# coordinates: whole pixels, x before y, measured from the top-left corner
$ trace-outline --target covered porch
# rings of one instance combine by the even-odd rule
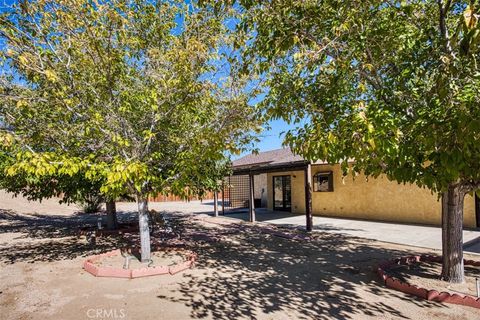
[[[293,155],[289,149],[280,149],[275,151],[249,155],[239,160],[233,162],[232,175],[225,178],[221,194],[214,194],[214,216],[223,215],[252,222],[259,221],[268,221],[295,216],[296,217],[303,216],[305,229],[311,232],[313,228],[312,217],[312,184],[311,163],[297,156]],[[267,207],[259,208],[260,201],[255,195],[255,177],[260,175],[267,175],[265,187],[267,196]]]

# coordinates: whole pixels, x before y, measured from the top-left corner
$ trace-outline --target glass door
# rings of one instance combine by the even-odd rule
[[[273,176],[273,209],[276,210],[287,211],[291,211],[291,176]]]

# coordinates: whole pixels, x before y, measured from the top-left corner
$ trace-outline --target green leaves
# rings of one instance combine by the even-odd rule
[[[112,197],[124,193],[155,193],[170,189],[180,193],[186,188],[200,192],[205,188],[215,188],[216,184],[202,184],[202,180],[215,181],[217,164],[226,162],[226,151],[239,152],[251,141],[259,123],[255,108],[249,102],[257,90],[248,88],[250,79],[239,73],[238,62],[232,49],[233,39],[228,35],[221,11],[215,15],[211,10],[194,9],[182,1],[129,1],[118,0],[100,3],[84,0],[66,1],[30,1],[26,11],[17,6],[0,21],[0,34],[8,49],[3,69],[11,75],[1,79],[4,92],[0,112],[17,138],[16,142],[19,152],[17,163],[10,165],[11,175],[24,175],[42,180],[46,176],[74,177],[82,174],[85,180],[98,182],[100,192]]]
[[[261,105],[267,118],[281,118],[292,123],[308,123],[286,134],[285,143],[310,160],[318,159],[345,163],[349,160],[356,159],[351,169],[375,176],[382,174],[400,182],[412,182],[441,193],[452,182],[480,181],[480,137],[475,120],[480,118],[480,99],[478,71],[478,8],[465,1],[457,2],[442,14],[435,1],[324,1],[320,4],[314,1],[253,1],[249,8],[243,7],[242,32],[248,32],[243,55],[249,70],[259,70],[265,80],[266,96]]]

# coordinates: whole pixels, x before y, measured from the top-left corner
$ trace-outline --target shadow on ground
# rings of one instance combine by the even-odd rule
[[[371,241],[344,235],[323,233],[316,234],[311,241],[297,241],[280,238],[265,233],[254,227],[244,227],[241,232],[235,227],[204,229],[204,232],[214,235],[224,234],[224,240],[216,243],[212,242],[195,248],[199,256],[197,268],[200,272],[185,275],[186,281],[179,283],[183,298],[177,298],[167,295],[158,295],[159,299],[184,304],[191,308],[191,318],[198,319],[210,317],[217,319],[257,318],[261,314],[284,315],[284,318],[315,319],[361,319],[373,317],[408,318],[387,303],[380,302],[394,297],[425,308],[444,308],[443,305],[412,299],[401,293],[384,288],[373,271],[378,263],[392,257],[407,254],[407,252],[393,249],[384,249]]]
[[[18,262],[27,262],[32,263],[53,261],[65,259],[74,259],[80,256],[85,256],[115,249],[125,244],[126,240],[120,237],[112,237],[96,238],[94,243],[79,235],[80,227],[96,226],[98,217],[105,216],[101,213],[93,214],[78,213],[68,216],[32,214],[19,214],[14,211],[0,209],[0,262],[11,264]],[[133,213],[125,213],[120,215],[120,221],[130,221]]]
[[[405,314],[390,305],[390,301],[401,301],[424,308],[433,308],[437,311],[446,306],[425,301],[416,300],[399,292],[385,289],[373,271],[379,262],[409,253],[376,242],[345,235],[317,232],[310,241],[289,240],[266,233],[263,228],[249,224],[239,224],[234,219],[222,219],[228,224],[220,226],[199,221],[179,213],[169,213],[174,225],[184,236],[188,247],[196,251],[199,259],[195,269],[184,274],[170,295],[154,293],[160,300],[183,304],[190,309],[190,317],[194,319],[212,318],[219,319],[257,318],[272,314],[272,318],[316,319],[354,319],[377,318],[408,318]],[[96,223],[97,215],[51,216],[18,214],[12,211],[0,210],[0,262],[11,264],[18,262],[45,262],[63,259],[72,259],[118,248],[131,240],[121,237],[98,238],[94,245],[76,235],[78,227]],[[120,220],[133,218],[134,212],[120,213]],[[200,234],[206,234],[201,240],[194,238]]]

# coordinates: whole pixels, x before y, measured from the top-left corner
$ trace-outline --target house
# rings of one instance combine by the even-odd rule
[[[227,179],[224,197],[228,197],[227,205],[243,207],[250,207],[250,220],[255,220],[255,206],[249,205],[263,206],[272,211],[286,211],[296,214],[306,214],[307,229],[311,228],[311,216],[316,215],[336,217],[434,225],[441,225],[441,204],[436,194],[412,184],[400,184],[394,181],[389,181],[385,176],[377,178],[367,178],[361,174],[354,177],[350,175],[343,177],[339,164],[330,164],[323,162],[310,163],[287,148],[284,148],[245,156],[232,162],[233,175]],[[467,194],[464,204],[464,226],[472,228],[480,227],[480,212],[477,198]]]

